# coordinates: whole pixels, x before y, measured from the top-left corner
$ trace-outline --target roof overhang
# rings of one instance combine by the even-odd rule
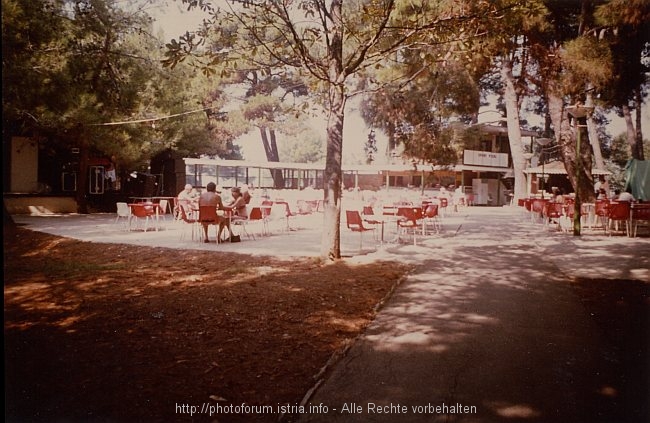
[[[501,167],[482,166],[474,165],[470,165],[460,164],[455,166],[454,170],[458,172],[462,171],[485,172],[497,172],[506,173],[513,170],[511,168]]]
[[[527,174],[550,175],[566,175],[567,172],[563,163],[558,161],[554,161],[549,163],[548,163],[534,167],[526,168],[523,172]],[[592,168],[591,173],[593,175],[611,175],[611,172],[603,169]]]

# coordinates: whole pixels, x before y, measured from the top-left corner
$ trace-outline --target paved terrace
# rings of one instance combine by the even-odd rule
[[[636,417],[648,415],[647,399],[650,389],[647,380],[641,382],[643,389],[630,392],[615,383],[616,375],[611,375],[611,351],[619,346],[599,331],[594,319],[567,283],[576,277],[650,281],[650,240],[645,227],[645,237],[605,236],[602,230],[587,231],[579,238],[532,223],[520,208],[468,207],[443,219],[443,232],[411,244],[387,244],[375,249],[370,234],[365,234],[363,254],[359,254],[359,235],[342,227],[342,252],[352,261],[393,259],[414,264],[415,269],[379,312],[377,318],[323,379],[315,381],[315,390],[305,397],[305,405],[322,404],[328,407],[328,412],[302,414],[301,422],[513,422],[583,422],[608,421],[620,411],[637,409]],[[296,256],[318,256],[322,215],[299,218],[290,224],[297,229],[235,244],[206,244],[180,239],[180,227],[174,222],[160,232],[131,233],[114,224],[112,215],[66,216],[15,216],[15,220],[37,230],[93,242],[115,242],[157,247],[180,248],[276,255],[280,259]],[[450,411],[450,406],[476,407],[473,413]],[[388,407],[389,414],[376,414],[379,405]],[[633,416],[620,415],[622,421],[638,421]],[[396,411],[407,405],[407,413]],[[410,407],[423,407],[416,413]],[[649,374],[641,368],[638,375]]]

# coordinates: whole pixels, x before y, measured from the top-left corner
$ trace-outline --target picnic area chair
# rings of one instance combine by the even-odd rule
[[[424,233],[424,229],[422,225],[422,209],[413,207],[399,207],[396,215],[400,217],[397,221],[398,231],[398,239],[401,239],[401,234],[408,234],[410,231],[413,235],[413,245],[417,245],[417,234],[420,230]]]
[[[198,219],[196,218],[194,214],[188,214],[187,210],[189,207],[180,206],[178,210],[180,220],[184,226],[190,228],[191,232],[192,241],[194,241],[196,232],[198,240],[201,241],[203,237],[203,231]],[[181,241],[184,239],[186,230],[181,230]]]
[[[131,209],[126,202],[116,202],[117,212],[117,216],[115,221],[116,225],[120,220],[120,219],[125,220],[124,225],[125,229],[129,229],[132,217]]]
[[[376,229],[375,228],[365,227],[360,213],[356,210],[346,210],[346,220],[347,228],[354,232],[359,232],[360,235],[359,240],[359,252],[362,252],[363,234],[364,232],[373,231]]]

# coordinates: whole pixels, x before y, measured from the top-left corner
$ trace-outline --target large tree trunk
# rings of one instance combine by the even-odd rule
[[[602,154],[601,146],[598,134],[596,123],[591,115],[587,119],[587,123],[589,138],[593,152],[595,164],[596,168],[601,169],[605,169],[605,165],[604,160]],[[592,90],[587,90],[585,105],[589,107],[594,107],[594,102]],[[587,87],[590,88],[591,84]]]
[[[89,162],[90,148],[86,132],[81,128],[75,132],[78,138],[80,151],[79,164],[79,171],[76,192],[77,211],[81,214],[85,214],[89,213],[88,208],[88,199],[87,195],[88,189],[88,182]]]
[[[275,134],[274,130],[270,129],[267,136],[267,127],[261,126],[259,129],[266,156],[268,162],[279,162],[279,156]],[[271,169],[271,173],[274,183],[274,188],[279,189],[285,188],[285,182],[281,169]]]
[[[567,113],[565,109],[561,96],[554,92],[548,92],[548,101],[549,113],[555,129],[556,136],[556,140],[561,149],[564,163],[568,178],[572,186],[583,202],[588,201],[590,202],[595,200],[593,178],[591,174],[592,165],[591,152],[587,133],[584,127],[577,127],[571,128]],[[580,135],[580,160],[579,175],[577,172],[578,161],[576,152],[577,130],[582,131]],[[583,120],[582,125],[586,125]]]
[[[334,91],[338,93],[335,97],[331,94],[330,100],[333,102],[327,124],[327,150],[324,180],[324,219],[321,250],[321,257],[332,260],[340,258],[340,229],[342,186],[342,146],[345,98],[341,88],[333,87],[330,92]]]
[[[345,92],[345,77],[342,64],[343,48],[342,0],[332,0],[330,9],[331,27],[330,43],[328,49],[329,102],[328,107],[326,161],[324,175],[324,217],[321,247],[321,255],[323,259],[335,260],[341,258],[340,245],[340,230],[342,187],[342,150],[344,115],[346,99]]]
[[[624,104],[622,107],[623,115],[626,126],[626,139],[628,144],[630,148],[630,153],[633,158],[637,159],[638,153],[637,145],[636,140],[636,133],[633,120],[632,115],[630,108],[628,104]]]
[[[636,122],[635,145],[635,155],[633,152],[633,158],[639,160],[645,160],[644,157],[643,139],[642,130],[642,100],[641,91],[638,86],[635,91],[636,103]]]
[[[523,171],[526,165],[526,159],[524,158],[521,137],[518,101],[514,83],[514,78],[512,72],[512,61],[504,58],[501,69],[501,79],[505,86],[505,101],[507,120],[508,135],[513,164],[514,178],[514,197],[515,203],[518,199],[526,197],[526,179]]]

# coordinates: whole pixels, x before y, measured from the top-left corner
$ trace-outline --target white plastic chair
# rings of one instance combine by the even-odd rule
[[[125,228],[129,228],[131,219],[132,217],[131,210],[127,203],[125,202],[118,202],[116,203],[117,209],[117,216],[115,221],[116,225],[120,220],[121,218],[126,220],[125,224]]]
[[[164,220],[166,220],[168,205],[169,200],[165,199],[161,199],[159,203],[159,218],[161,218]]]
[[[270,213],[267,219],[272,222],[279,222],[281,226],[280,227],[280,231],[289,231],[289,217],[287,213],[287,209],[286,204],[282,203],[274,203],[271,207]]]

